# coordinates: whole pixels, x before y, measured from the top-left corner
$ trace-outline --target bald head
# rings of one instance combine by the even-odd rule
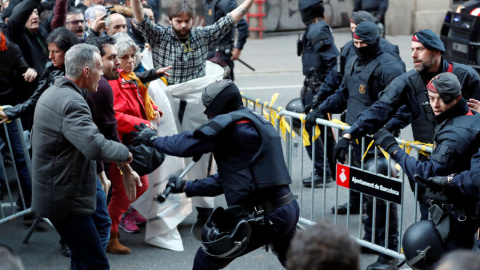
[[[117,33],[121,32],[123,33],[127,33],[127,26],[125,17],[121,14],[117,13],[113,13],[115,14],[112,14],[106,19],[105,24],[105,29],[108,35],[112,36]]]

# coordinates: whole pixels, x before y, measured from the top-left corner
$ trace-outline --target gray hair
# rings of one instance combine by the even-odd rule
[[[94,19],[95,21],[95,12],[96,10],[100,10],[105,12],[107,11],[105,7],[102,5],[97,5],[90,7],[85,10],[84,16],[85,20],[91,20],[93,22]]]
[[[99,49],[95,46],[87,44],[81,43],[83,44],[78,44],[72,47],[66,52],[65,57],[65,76],[71,79],[75,79],[79,78],[82,74],[84,68],[87,67],[93,70],[96,66],[95,53],[101,54],[100,53]]]
[[[113,37],[114,37],[116,41],[115,46],[118,51],[118,58],[119,58],[125,55],[130,47],[133,47],[135,50],[136,61],[141,61],[142,57],[139,46],[133,40],[127,33],[123,33],[119,32],[120,33],[116,33]]]

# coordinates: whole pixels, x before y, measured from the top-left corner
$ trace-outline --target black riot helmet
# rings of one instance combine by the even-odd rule
[[[243,105],[241,95],[239,90],[237,86],[232,81],[228,79],[216,81],[208,85],[205,89],[202,94],[202,103],[206,108],[205,113],[209,119],[215,116],[228,113],[236,110]]]
[[[422,220],[411,225],[406,231],[403,238],[402,243],[404,254],[408,265],[414,269],[429,270],[434,268],[434,266],[447,251],[442,239],[431,220]]]
[[[297,113],[304,113],[304,105],[302,99],[303,98],[296,98],[294,99],[293,99],[287,104],[285,109],[288,111],[294,112]],[[299,119],[293,118],[293,125],[295,128],[299,128],[301,127],[301,123]]]
[[[231,258],[238,257],[246,248],[251,235],[251,228],[247,220],[241,220],[239,221],[236,219],[221,207],[217,207],[212,212],[209,218],[203,228],[201,238],[201,243],[205,252],[212,256],[220,258]]]
[[[324,11],[323,0],[299,0],[298,3],[299,9],[301,16],[302,20],[306,26],[310,25],[313,21],[315,18],[324,17]]]

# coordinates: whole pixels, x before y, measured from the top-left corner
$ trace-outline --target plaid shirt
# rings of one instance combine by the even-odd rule
[[[172,26],[165,27],[160,25],[156,25],[149,20],[146,15],[143,22],[138,25],[140,30],[152,49],[153,61],[155,68],[173,66],[169,71],[171,77],[166,77],[169,85],[181,83],[207,75],[206,74],[206,65],[207,55],[210,47],[219,41],[234,25],[233,19],[229,13],[212,25],[204,27],[197,27],[190,32],[189,40],[185,44],[179,40],[172,30]]]

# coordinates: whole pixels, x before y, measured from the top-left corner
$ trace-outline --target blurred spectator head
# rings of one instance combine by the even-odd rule
[[[148,5],[145,5],[143,6],[145,13],[149,19],[150,20],[155,23],[155,19],[154,14],[152,7]]]
[[[435,269],[438,270],[454,270],[461,269],[476,270],[480,270],[480,257],[478,252],[467,250],[457,250],[449,253],[441,260]]]
[[[67,13],[66,18],[66,25],[65,23],[66,28],[72,32],[80,39],[86,38],[85,37],[85,19],[83,13],[80,9],[72,9]]]
[[[20,258],[16,253],[11,246],[5,243],[1,242],[0,243],[0,269],[9,270],[21,270],[25,269]]]
[[[87,22],[87,26],[91,24],[94,20],[100,16],[105,15],[107,12],[106,8],[102,5],[95,5],[90,7],[85,10],[84,17]]]
[[[115,35],[117,33],[127,33],[127,25],[125,17],[121,14],[117,13],[112,14],[106,18],[105,23],[105,29],[108,35],[111,36]]]
[[[55,66],[60,66],[64,65],[64,61],[65,53],[72,47],[80,42],[76,35],[69,30],[63,27],[59,27],[54,30],[49,34],[47,38],[47,42],[49,54],[49,58]]]
[[[359,268],[359,248],[356,242],[352,239],[344,228],[334,226],[327,222],[320,222],[315,225],[302,231],[298,231],[291,242],[290,248],[287,254],[287,260],[286,265],[288,270],[358,270]]]

